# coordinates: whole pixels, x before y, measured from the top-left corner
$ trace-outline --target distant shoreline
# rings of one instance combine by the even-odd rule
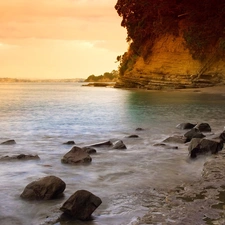
[[[63,82],[69,82],[67,83],[72,82],[70,83],[77,82],[84,82],[85,79],[84,78],[80,78],[64,79],[25,79],[9,78],[0,78],[0,83],[43,83],[58,82],[58,83]]]

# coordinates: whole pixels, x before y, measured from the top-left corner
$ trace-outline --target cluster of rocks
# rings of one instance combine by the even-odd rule
[[[216,154],[223,149],[223,148],[225,141],[225,131],[222,132],[218,134],[215,134],[211,133],[212,129],[208,123],[190,124],[192,123],[182,123],[177,125],[177,128],[180,129],[184,130],[188,129],[188,131],[183,135],[176,135],[166,138],[163,142],[168,143],[166,142],[185,143],[189,143],[188,150],[191,158],[195,158],[199,155],[204,154]],[[208,133],[208,135],[207,136],[203,133]]]
[[[76,219],[83,220],[89,220],[91,217],[91,215],[95,210],[102,202],[100,198],[90,192],[86,190],[78,190],[65,201],[60,209],[64,213]],[[59,178],[55,176],[48,176],[32,182],[27,185],[22,193],[20,197],[27,200],[49,200],[59,198],[63,193],[66,187],[65,182]]]
[[[189,123],[182,123],[176,126],[178,129],[189,130],[182,135],[175,135],[167,138],[161,143],[155,144],[155,146],[162,146],[166,148],[172,148],[176,149],[179,147],[167,145],[167,143],[189,143],[188,148],[190,158],[195,158],[201,154],[216,154],[223,149],[223,147],[225,140],[225,131],[218,134],[213,134],[210,125],[206,123],[193,124]],[[97,196],[86,190],[78,190],[64,202],[60,208],[62,215],[67,215],[80,220],[87,220],[91,219],[91,215],[102,202],[102,200]],[[55,176],[48,176],[32,182],[26,186],[20,197],[26,200],[49,200],[59,198],[64,195],[62,194],[66,188],[66,182]],[[127,148],[122,140],[112,139],[111,140],[90,145],[89,146],[81,147],[76,146],[74,141],[69,141],[62,144],[73,145],[70,151],[68,152],[62,157],[61,162],[68,164],[91,163],[92,159],[90,155],[97,152],[95,148],[106,147],[111,150],[118,149],[123,150]],[[1,157],[0,160],[18,160],[39,159],[39,155],[30,155],[20,154],[18,155]],[[15,140],[7,140],[9,141],[2,142],[1,145],[9,145],[16,144]],[[139,136],[135,134],[126,137],[129,138],[138,138]],[[136,131],[142,131],[145,129],[137,128]]]
[[[69,197],[63,204],[60,209],[63,213],[59,219],[66,216],[72,217],[72,219],[87,220],[91,219],[91,215],[95,210],[102,202],[100,198],[92,193],[86,190],[77,190],[74,194]],[[32,182],[27,185],[24,189],[20,196],[22,199],[29,200],[50,200],[60,198],[66,188],[66,183],[58,177],[51,175],[53,176],[47,176],[40,179]],[[93,154],[97,152],[95,147],[107,147],[110,149],[126,149],[126,147],[122,140],[114,139],[107,141],[93,144],[89,146],[81,147],[75,146],[75,141],[68,141],[62,144],[70,145],[74,145],[69,152],[68,152],[62,157],[61,162],[67,164],[90,163],[92,160],[90,154]],[[0,161],[13,160],[23,160],[40,159],[38,155],[33,155],[19,154],[10,156],[7,155],[0,158]],[[7,140],[9,141],[2,142],[1,145],[12,145],[16,144],[16,140]],[[129,138],[136,137],[137,136],[132,136]]]

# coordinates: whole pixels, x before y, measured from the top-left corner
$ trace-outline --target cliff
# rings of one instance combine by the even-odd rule
[[[115,87],[155,89],[172,88],[183,88],[204,87],[222,84],[225,82],[225,34],[224,30],[225,24],[225,2],[221,0],[196,1],[194,0],[142,0],[138,1],[134,0],[118,0],[115,8],[122,19],[121,25],[127,29],[127,41],[129,44],[129,50],[122,55],[116,58],[120,63],[119,69],[120,75]]]
[[[120,75],[119,79],[115,86],[115,87],[132,88],[158,89],[171,88],[182,88],[205,87],[225,83],[225,61],[223,57],[218,56],[216,49],[212,50],[204,60],[194,59],[190,51],[185,45],[185,39],[181,36],[174,36],[169,34],[157,39],[151,50],[151,54],[144,60],[143,55],[136,58],[134,63],[125,71],[123,75]]]

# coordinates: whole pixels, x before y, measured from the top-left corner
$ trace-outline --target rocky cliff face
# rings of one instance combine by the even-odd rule
[[[203,87],[212,86],[225,83],[225,59],[218,56],[216,48],[210,52],[204,61],[201,61],[193,58],[189,50],[185,46],[185,42],[182,36],[165,35],[164,37],[157,39],[148,58],[145,61],[142,56],[138,57],[132,67],[126,70],[124,74],[119,79],[115,86],[115,87],[130,88],[159,89],[165,89],[184,88]]]

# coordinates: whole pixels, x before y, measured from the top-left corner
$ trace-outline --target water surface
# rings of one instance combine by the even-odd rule
[[[25,225],[35,225],[40,224],[75,191],[81,189],[85,189],[100,197],[104,203],[95,211],[93,221],[84,223],[76,221],[70,224],[111,225],[130,224],[146,212],[151,203],[151,198],[143,195],[146,190],[150,191],[155,196],[155,189],[168,189],[199,178],[205,158],[193,162],[188,160],[187,145],[177,145],[179,149],[167,149],[153,145],[174,134],[183,134],[183,132],[175,128],[178,123],[187,122],[195,123],[200,122],[208,122],[215,133],[222,131],[225,124],[225,99],[224,95],[183,92],[153,92],[115,89],[111,88],[83,87],[78,83],[36,83],[0,84],[0,125],[1,129],[0,142],[13,138],[17,144],[9,146],[0,145],[0,156],[15,154],[37,154],[42,158],[38,161],[14,162],[1,162],[0,167],[1,184],[0,201],[0,222],[11,215],[18,221]],[[22,200],[19,196],[27,184],[47,175],[54,175],[60,177],[67,185],[64,198],[56,200],[40,202],[29,202]],[[61,157],[70,150],[71,146],[63,145],[65,141],[74,140],[77,146],[84,146],[101,141],[105,141],[112,138],[121,139],[127,145],[127,150],[114,150],[106,148],[97,148],[97,155],[92,155],[92,163],[88,165],[78,165],[74,166],[61,164]],[[136,134],[140,137],[136,139],[126,138],[132,134]],[[143,128],[143,131],[135,131],[139,127]]]

